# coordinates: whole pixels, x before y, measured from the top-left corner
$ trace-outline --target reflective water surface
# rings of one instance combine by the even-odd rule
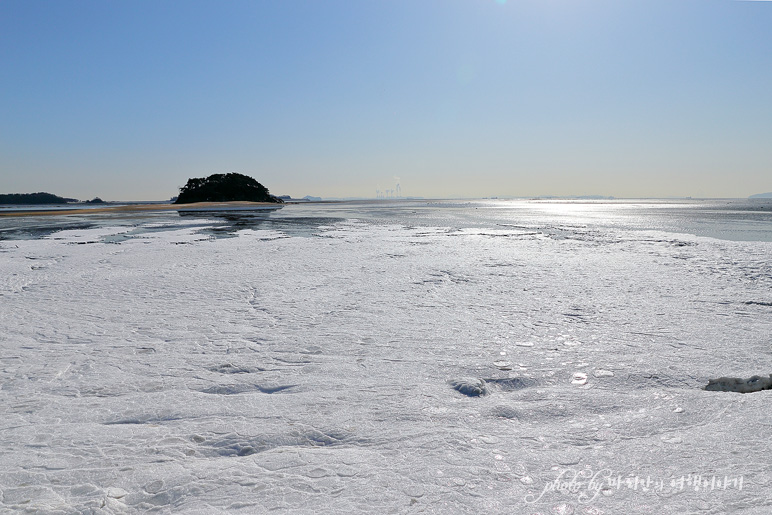
[[[0,218],[0,239],[35,239],[62,230],[115,226],[132,228],[123,237],[128,238],[165,228],[198,228],[201,233],[217,237],[227,237],[246,228],[277,230],[293,236],[311,236],[320,228],[345,219],[355,219],[375,224],[401,224],[407,226],[440,226],[455,229],[479,227],[518,227],[558,235],[566,228],[656,230],[738,241],[772,241],[772,200],[719,199],[703,200],[435,200],[349,201],[284,205],[283,209],[267,212],[222,212],[186,213],[168,212],[142,213],[104,213]]]

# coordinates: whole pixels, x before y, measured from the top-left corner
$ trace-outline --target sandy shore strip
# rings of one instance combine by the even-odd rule
[[[10,217],[27,216],[79,215],[90,214],[132,212],[165,211],[173,210],[182,211],[242,211],[276,209],[282,208],[283,204],[262,202],[233,201],[231,202],[206,202],[183,204],[134,204],[111,206],[96,208],[50,210],[28,211],[23,210],[6,212],[0,212],[0,216]]]

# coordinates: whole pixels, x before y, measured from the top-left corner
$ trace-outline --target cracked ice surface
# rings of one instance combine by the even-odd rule
[[[772,501],[769,459],[772,390],[745,395],[702,390],[710,378],[770,373],[772,246],[763,242],[734,242],[656,232],[561,226],[559,235],[527,227],[448,228],[379,223],[350,219],[319,228],[313,237],[294,237],[272,230],[243,230],[230,239],[203,238],[197,229],[167,227],[116,243],[108,238],[126,231],[123,227],[68,230],[41,239],[0,242],[0,511],[40,513],[136,513],[149,511],[203,513],[319,512],[364,513],[766,513]],[[665,487],[644,489],[601,479],[612,477],[660,480]],[[548,490],[555,480],[574,476],[580,489]],[[693,482],[693,475],[731,480],[721,488]],[[603,487],[592,493],[586,484],[590,473],[598,473]]]

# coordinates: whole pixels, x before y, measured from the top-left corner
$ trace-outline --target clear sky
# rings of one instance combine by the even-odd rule
[[[325,197],[375,196],[376,188],[393,189],[399,179],[403,195],[431,197],[565,195],[740,197],[772,190],[772,1],[698,0],[176,0],[1,0],[0,5],[0,193],[45,191],[86,200],[96,195],[108,200],[167,200],[190,178],[235,171],[253,176],[275,194],[314,195]]]

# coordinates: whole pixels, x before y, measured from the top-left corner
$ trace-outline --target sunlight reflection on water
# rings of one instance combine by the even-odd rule
[[[106,214],[0,218],[0,239],[35,239],[64,229],[116,226],[132,227],[132,234],[141,234],[149,224],[166,224],[178,228],[192,228],[215,237],[227,237],[242,229],[267,229],[281,231],[291,236],[311,236],[321,227],[345,220],[355,219],[376,224],[400,224],[406,226],[447,227],[453,229],[478,228],[494,228],[498,226],[518,226],[525,229],[549,232],[563,227],[582,227],[597,229],[657,230],[739,241],[772,241],[772,200],[478,200],[426,200],[350,201],[323,203],[289,204],[279,211],[260,213],[186,213],[166,212],[135,214]]]

